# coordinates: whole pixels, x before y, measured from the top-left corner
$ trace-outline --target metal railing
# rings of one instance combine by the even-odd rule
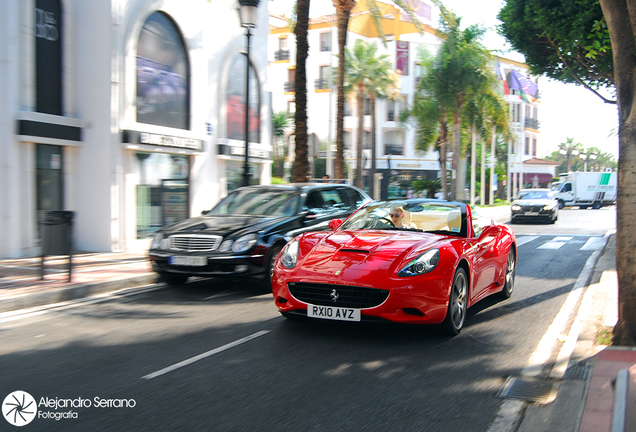
[[[285,82],[284,85],[284,91],[287,92],[295,92],[295,82]]]
[[[290,56],[289,50],[284,49],[280,49],[282,50],[275,51],[275,59],[276,61],[285,60],[289,60]]]
[[[316,90],[329,89],[329,81],[326,79],[316,79],[315,82],[315,88]]]
[[[399,144],[393,144],[385,143],[385,155],[403,155],[403,145]]]
[[[539,130],[540,124],[539,120],[534,119],[530,118],[526,118],[525,121],[525,127],[528,128],[536,130]]]

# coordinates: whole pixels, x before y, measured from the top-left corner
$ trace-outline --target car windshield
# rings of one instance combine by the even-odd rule
[[[460,206],[454,203],[428,201],[422,202],[379,201],[371,203],[356,212],[340,226],[339,230],[361,230],[365,229],[422,231],[446,234],[459,235],[466,232],[463,228],[464,221]]]
[[[292,190],[276,189],[238,189],[231,193],[207,213],[209,215],[252,215],[275,216],[291,216],[297,213],[299,198],[299,194]]]
[[[517,199],[523,200],[542,199],[551,199],[547,191],[521,191]]]

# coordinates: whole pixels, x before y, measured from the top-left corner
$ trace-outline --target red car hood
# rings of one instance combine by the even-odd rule
[[[322,278],[336,277],[341,280],[346,280],[362,282],[369,273],[379,271],[394,274],[420,253],[432,247],[439,247],[440,242],[447,241],[449,237],[432,234],[403,231],[390,232],[375,230],[363,231],[338,231],[312,239],[312,234],[306,238],[307,242],[301,240],[301,252],[299,262],[299,272],[305,275],[312,274]],[[367,281],[372,286],[374,281]],[[303,244],[308,247],[304,251]],[[314,244],[311,240],[317,240]]]

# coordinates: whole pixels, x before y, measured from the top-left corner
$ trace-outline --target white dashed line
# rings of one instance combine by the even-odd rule
[[[211,350],[162,369],[142,377],[142,379],[152,379],[189,365],[206,358],[242,344],[256,338],[264,335],[270,332],[270,330],[263,330],[244,338],[234,341],[215,349]]]

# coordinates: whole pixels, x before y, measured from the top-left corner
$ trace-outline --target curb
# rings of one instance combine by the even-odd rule
[[[128,288],[132,288],[152,284],[158,282],[158,275],[153,272],[131,277],[122,277],[104,281],[76,284],[64,287],[47,289],[48,290],[31,293],[26,293],[9,296],[5,298],[0,298],[0,313],[16,311],[17,310],[49,305],[89,297],[94,295],[106,293]]]

